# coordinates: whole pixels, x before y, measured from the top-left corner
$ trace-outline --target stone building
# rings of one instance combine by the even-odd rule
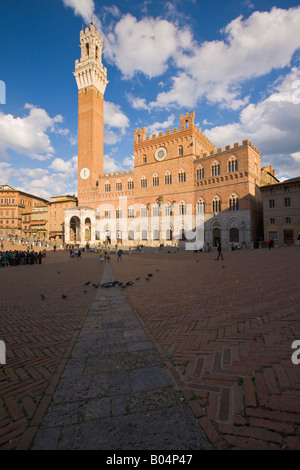
[[[264,238],[265,242],[269,238],[273,239],[277,245],[288,245],[299,244],[300,224],[300,177],[289,179],[279,183],[260,187],[263,201],[264,233]]]
[[[39,212],[39,208],[44,207],[49,202],[44,199],[13,188],[7,184],[0,185],[0,239],[9,236],[9,235],[21,237],[26,235],[23,233],[22,218],[23,214],[30,213],[34,210]]]
[[[219,241],[228,249],[232,245],[249,248],[257,245],[263,233],[262,201],[260,187],[277,181],[274,170],[270,167],[261,169],[261,152],[247,139],[219,149],[195,126],[195,112],[181,114],[179,118],[180,126],[148,137],[145,127],[135,130],[133,138],[134,170],[103,174],[103,109],[104,93],[108,82],[106,69],[102,63],[102,40],[92,23],[85,31],[80,31],[81,58],[75,62],[75,76],[78,89],[78,207],[65,211],[66,242],[84,244],[108,241],[113,244],[120,243],[124,245],[174,245],[184,242],[187,249],[200,248],[206,242],[216,247]]]
[[[48,212],[47,216],[48,224],[48,240],[58,243],[64,243],[65,234],[64,219],[64,213],[66,209],[69,209],[77,206],[77,197],[74,195],[63,195],[59,196],[51,197],[50,201],[48,204]]]

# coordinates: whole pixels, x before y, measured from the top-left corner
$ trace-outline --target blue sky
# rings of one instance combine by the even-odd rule
[[[244,0],[239,2],[230,0],[205,2],[199,0],[145,1],[55,0],[1,0],[0,35],[0,184],[7,183],[14,187],[48,199],[52,196],[64,194],[77,194],[77,87],[73,73],[76,59],[80,59],[79,32],[93,20],[104,40],[103,62],[107,69],[109,83],[105,93],[105,125],[104,168],[106,172],[133,169],[133,130],[141,127],[147,127],[147,135],[179,126],[179,115],[194,110],[196,115],[195,121],[200,130],[219,148],[248,138],[262,153],[262,166],[273,165],[280,180],[300,175],[300,4],[293,1]]]

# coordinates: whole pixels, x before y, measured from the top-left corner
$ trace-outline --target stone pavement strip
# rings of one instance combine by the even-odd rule
[[[198,450],[211,448],[191,408],[184,403],[181,393],[177,390],[172,377],[124,296],[121,287],[118,285],[107,289],[103,288],[98,290],[55,392],[51,403],[34,440],[32,449],[103,450]],[[114,281],[114,276],[110,265],[106,263],[102,283]]]

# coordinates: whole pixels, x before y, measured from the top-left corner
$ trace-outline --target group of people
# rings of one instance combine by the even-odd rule
[[[43,255],[42,251],[37,252],[33,250],[29,251],[29,250],[25,251],[17,250],[9,250],[5,251],[0,251],[0,266],[3,267],[22,265],[26,265],[41,264],[42,262]]]

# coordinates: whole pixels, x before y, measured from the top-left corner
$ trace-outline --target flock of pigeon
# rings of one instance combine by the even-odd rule
[[[84,285],[83,292],[85,293],[89,292],[87,288],[90,284],[95,288],[111,288],[117,286],[118,286],[123,289],[131,286],[134,285],[134,281],[129,281],[125,283],[124,283],[120,281],[110,281],[102,283],[103,284],[97,283],[98,284],[94,283],[91,284],[91,281],[87,281]],[[150,281],[150,280],[153,275],[151,272],[145,276],[145,281]],[[44,300],[48,298],[45,294],[41,293],[41,298]],[[66,294],[62,294],[62,299],[66,299],[68,297]],[[142,278],[138,277],[137,276],[136,281],[138,281]],[[157,273],[160,270],[156,269]],[[60,274],[60,272],[57,273]]]

